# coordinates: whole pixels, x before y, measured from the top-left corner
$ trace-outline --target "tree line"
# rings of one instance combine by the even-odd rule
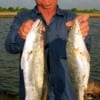
[[[6,8],[4,7],[0,7],[0,12],[19,12],[24,10],[28,10],[28,8],[24,8],[23,6],[23,8],[17,7],[10,7]],[[94,8],[92,9],[81,9],[73,8],[71,9],[65,9],[67,10],[71,10],[72,12],[76,12],[89,13],[96,13],[94,12],[99,13],[100,13],[100,10]]]
[[[75,12],[84,13],[100,13],[100,10],[94,8],[92,9],[83,9],[81,10],[76,8],[72,8],[71,11]]]
[[[15,7],[10,7],[6,8],[4,7],[0,7],[0,12],[19,12],[24,10],[28,10],[28,8],[24,8],[23,6],[23,8]]]

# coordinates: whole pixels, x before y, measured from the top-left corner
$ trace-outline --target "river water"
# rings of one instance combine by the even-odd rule
[[[19,78],[18,69],[18,61],[19,55],[17,54],[18,55],[13,55],[9,54],[5,51],[4,42],[5,44],[5,39],[9,30],[11,24],[13,20],[13,18],[0,18],[0,91],[13,91],[18,93]],[[89,22],[90,26],[90,33],[92,38],[91,49],[91,65],[90,80],[93,81],[100,83],[100,18],[90,18]]]

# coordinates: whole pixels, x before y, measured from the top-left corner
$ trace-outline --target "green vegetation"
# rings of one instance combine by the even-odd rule
[[[5,7],[0,7],[0,12],[19,12],[25,10],[27,10],[27,8],[23,8],[15,7],[17,8],[12,7],[4,8]]]
[[[100,10],[94,8],[92,9],[86,9],[80,10],[76,8],[72,8],[71,11],[79,13],[100,13]]]
[[[68,10],[72,10],[70,11],[81,13],[100,13],[100,10],[94,8],[92,9],[82,9],[82,10],[75,8],[71,8],[73,9],[66,9]],[[28,8],[24,8],[14,7],[7,7],[9,8],[0,7],[0,12],[19,12],[24,10],[28,10]]]

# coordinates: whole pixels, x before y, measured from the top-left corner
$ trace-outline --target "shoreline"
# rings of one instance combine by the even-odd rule
[[[100,13],[76,13],[79,15],[89,15],[91,19],[92,18],[100,18]]]
[[[17,12],[0,12],[0,18],[12,18],[17,15]],[[84,14],[82,15],[86,14],[90,16],[90,18],[100,18],[100,13],[78,13],[76,14],[80,15]]]
[[[0,18],[12,18],[17,15],[17,12],[0,12]]]

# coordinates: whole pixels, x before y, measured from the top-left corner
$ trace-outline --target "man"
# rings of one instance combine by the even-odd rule
[[[45,43],[45,51],[47,58],[47,77],[49,88],[48,93],[47,100],[76,100],[76,97],[70,80],[68,71],[67,67],[66,58],[66,44],[67,36],[69,29],[73,24],[71,20],[73,20],[76,16],[77,15],[68,11],[61,10],[58,5],[58,0],[35,0],[36,2],[36,6],[34,9],[20,13],[15,17],[9,33],[6,40],[6,50],[9,52],[14,54],[19,53],[21,55],[23,48],[24,42],[28,33],[31,28],[32,25],[36,19],[41,19],[43,22],[45,29],[45,39],[44,37]],[[78,21],[79,20],[82,33],[83,37],[85,37],[85,41],[88,49],[89,51],[90,45],[90,41],[88,33],[89,28],[88,23],[88,16],[83,16],[83,15],[81,16],[77,16]],[[20,68],[20,81],[19,94],[20,100],[24,100],[25,95],[25,91],[23,75],[23,72]]]

